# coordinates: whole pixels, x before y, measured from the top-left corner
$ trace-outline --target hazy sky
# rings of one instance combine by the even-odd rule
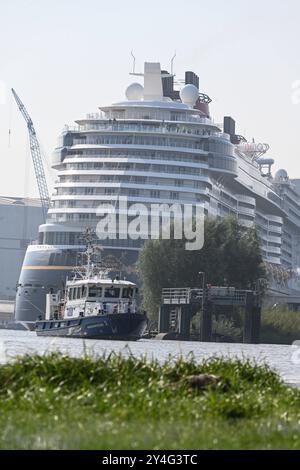
[[[200,90],[210,95],[213,100],[210,111],[217,122],[221,122],[224,115],[231,115],[237,120],[237,131],[250,139],[268,143],[271,147],[270,155],[276,159],[276,168],[285,167],[292,177],[300,177],[300,0],[215,0],[211,2],[199,0],[84,0],[0,0],[0,195],[38,195],[31,162],[26,177],[25,162],[30,160],[26,125],[10,95],[10,88],[14,87],[29,110],[49,162],[59,134],[65,123],[70,124],[87,113],[97,111],[97,107],[123,98],[125,88],[132,80],[128,74],[132,66],[130,52],[132,48],[137,58],[136,69],[142,70],[144,60],[160,61],[163,68],[169,68],[171,57],[176,49],[175,72],[180,78],[185,70],[194,70],[200,77]],[[11,141],[9,147],[8,134],[11,127]],[[2,94],[6,86],[6,99]]]

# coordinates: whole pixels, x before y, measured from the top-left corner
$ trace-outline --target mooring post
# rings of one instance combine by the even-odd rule
[[[246,297],[245,313],[244,326],[243,342],[247,344],[251,344],[252,334],[252,317],[254,305],[254,297],[253,292],[247,292]]]
[[[212,338],[212,321],[213,305],[212,301],[209,300],[203,304],[203,308],[201,312],[200,327],[200,341],[205,342],[211,342]]]
[[[253,319],[252,339],[252,343],[255,344],[259,344],[260,342],[261,321],[261,316],[262,304],[260,291],[255,294],[254,300]]]
[[[190,305],[181,305],[178,310],[179,318],[179,333],[183,338],[188,339],[190,338],[190,327],[191,313],[191,309]]]
[[[253,310],[252,332],[252,344],[259,344],[260,342],[261,319],[261,306],[255,306]]]
[[[261,308],[259,296],[255,295],[254,292],[248,292],[246,300],[245,319],[244,326],[244,343],[249,344],[258,344],[260,341],[261,314]]]
[[[159,312],[158,331],[160,333],[168,333],[170,329],[170,306],[168,305],[162,304],[160,307]]]

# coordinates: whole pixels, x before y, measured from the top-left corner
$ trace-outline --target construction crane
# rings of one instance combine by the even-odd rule
[[[14,97],[18,107],[26,122],[28,130],[30,142],[30,149],[36,178],[40,197],[44,222],[46,222],[47,213],[50,206],[50,200],[48,188],[44,170],[40,147],[36,134],[32,120],[26,109],[24,105],[17,94],[13,88],[12,93]]]

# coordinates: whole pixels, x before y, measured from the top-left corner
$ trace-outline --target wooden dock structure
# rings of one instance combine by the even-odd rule
[[[159,334],[173,332],[170,322],[171,317],[176,317],[177,321],[177,332],[179,336],[188,340],[190,337],[190,326],[192,318],[197,312],[201,311],[200,322],[200,341],[205,342],[212,342],[212,323],[214,307],[242,307],[245,311],[244,331],[243,338],[244,343],[253,344],[258,344],[260,340],[261,314],[262,297],[259,291],[245,290],[240,290],[230,287],[220,287],[210,286],[204,289],[194,288],[170,288],[162,290],[162,300],[159,313]]]

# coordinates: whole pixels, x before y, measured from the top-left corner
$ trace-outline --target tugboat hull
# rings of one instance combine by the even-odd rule
[[[38,336],[53,336],[68,337],[90,339],[118,340],[135,341],[141,338],[147,326],[147,316],[139,314],[109,314],[111,315],[94,316],[72,319],[36,321],[36,332]]]

